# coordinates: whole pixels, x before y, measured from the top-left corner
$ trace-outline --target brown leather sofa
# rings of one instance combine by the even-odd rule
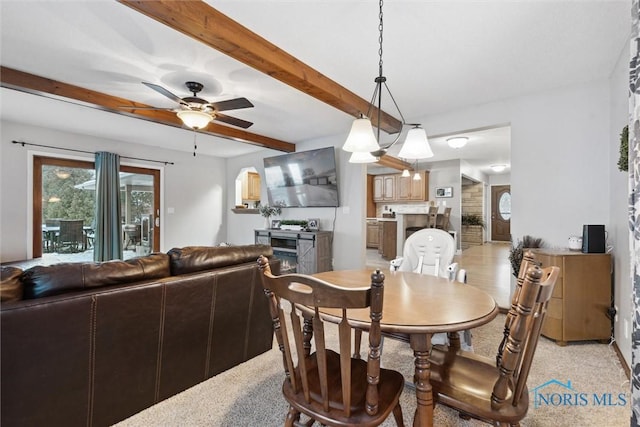
[[[98,263],[72,263],[32,267],[26,271],[3,266],[0,314],[0,423],[3,427],[20,426],[106,426],[122,420],[162,400],[271,349],[273,335],[267,300],[263,293],[256,260],[261,253],[272,257],[272,248],[263,244],[231,247],[185,247],[130,260]],[[279,270],[279,261],[272,262]]]

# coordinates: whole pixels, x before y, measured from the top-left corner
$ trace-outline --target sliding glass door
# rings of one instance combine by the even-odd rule
[[[64,254],[63,260],[83,260],[88,261],[93,259],[93,235],[95,224],[95,167],[93,162],[35,156],[34,160],[33,195],[33,257],[50,256],[60,257]],[[121,165],[120,172],[120,188],[122,204],[122,235],[125,259],[159,250],[159,231],[160,197],[159,192],[160,170]]]

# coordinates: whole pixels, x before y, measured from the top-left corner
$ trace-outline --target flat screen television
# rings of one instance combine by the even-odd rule
[[[265,180],[270,205],[280,205],[286,207],[339,207],[338,188],[336,169],[335,151],[334,147],[317,149],[264,158]]]

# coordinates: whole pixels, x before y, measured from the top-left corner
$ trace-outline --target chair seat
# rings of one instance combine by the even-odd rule
[[[433,387],[434,397],[436,401],[445,405],[487,421],[496,420],[507,423],[516,423],[524,417],[528,408],[529,400],[526,386],[516,407],[511,404],[512,396],[511,392],[507,395],[506,402],[499,410],[491,409],[491,397],[494,385],[500,376],[500,372],[495,365],[495,360],[469,352],[463,350],[453,351],[444,346],[437,345],[432,348],[430,357],[431,367],[430,381]]]
[[[366,414],[365,405],[367,379],[367,362],[360,359],[351,359],[351,389],[352,397],[351,408],[352,412],[350,417],[345,417],[343,411],[341,383],[337,381],[328,383],[329,407],[329,412],[323,411],[318,373],[317,354],[313,353],[307,359],[307,370],[309,381],[311,404],[317,421],[330,426],[351,426],[355,424],[376,425],[383,422],[397,404],[404,387],[404,378],[399,372],[382,368],[380,372],[378,411],[375,415]],[[309,405],[305,401],[301,393],[295,394],[290,382],[287,378],[283,384],[283,393],[287,401],[294,407],[302,412],[307,412]],[[340,378],[340,355],[332,350],[326,350],[327,360],[327,372],[329,378]],[[298,387],[301,388],[299,371],[296,367],[296,377],[298,381]],[[326,419],[318,418],[317,414],[326,413]]]

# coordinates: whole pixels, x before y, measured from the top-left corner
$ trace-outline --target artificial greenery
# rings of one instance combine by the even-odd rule
[[[509,255],[509,260],[511,265],[512,271],[513,276],[517,278],[519,273],[521,263],[523,258],[524,249],[533,248],[538,248],[543,247],[544,243],[543,238],[537,238],[527,235],[525,235],[522,240],[518,240],[515,245],[512,238],[511,243],[511,247]]]
[[[478,214],[463,214],[461,220],[461,224],[464,225],[473,225],[480,226],[485,229],[485,223],[482,216]]]
[[[277,206],[270,206],[267,204],[263,205],[259,205],[258,208],[260,213],[263,217],[268,218],[275,215],[280,215],[282,211],[282,210],[281,206],[275,205]]]
[[[620,171],[628,171],[628,153],[629,149],[628,140],[629,134],[628,129],[628,125],[623,128],[621,135],[620,136],[620,155],[619,160],[617,164]]]

